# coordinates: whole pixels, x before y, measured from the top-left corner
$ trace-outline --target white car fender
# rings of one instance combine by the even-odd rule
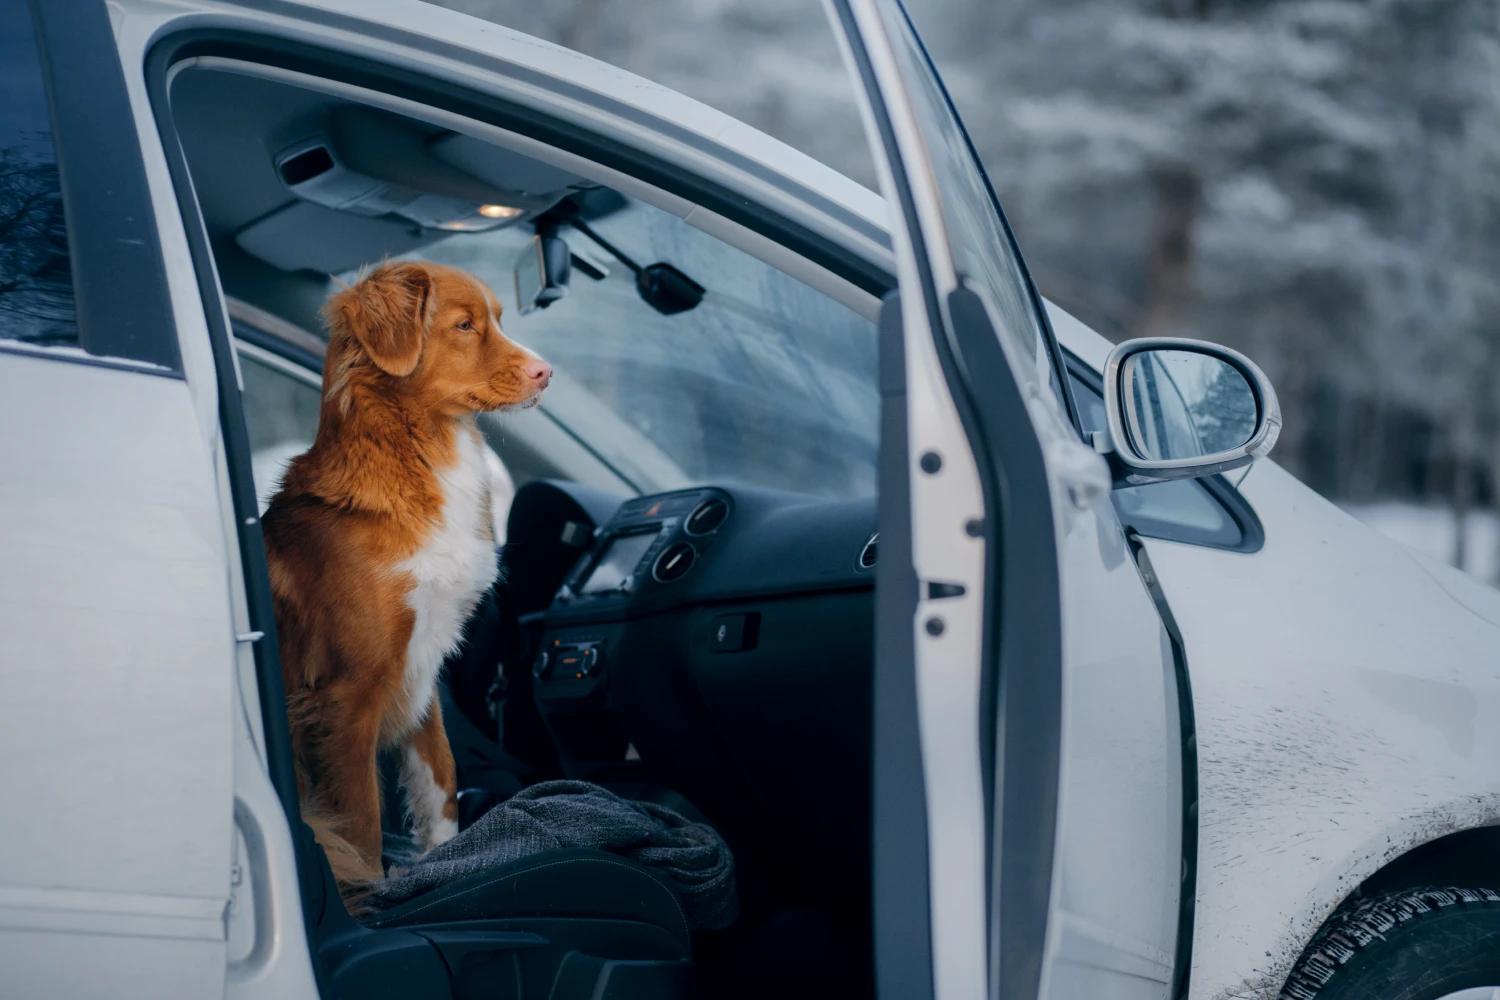
[[[1458,830],[1500,823],[1500,602],[1500,593],[1362,525],[1268,460],[1246,471],[1241,489],[1265,527],[1265,547],[1251,555],[1152,539],[1145,544],[1184,641],[1195,710],[1199,769],[1200,823],[1191,997],[1197,1000],[1275,997],[1288,972],[1323,921],[1363,880],[1412,848]],[[1050,303],[1049,312],[1060,343],[1097,369],[1111,347],[1108,341]]]
[[[1251,470],[1241,489],[1263,521],[1266,538],[1262,551],[1248,555],[1150,539],[1147,548],[1184,639],[1196,717],[1199,769],[1200,827],[1191,997],[1273,997],[1310,938],[1339,903],[1368,876],[1412,848],[1457,830],[1500,822],[1500,628],[1500,595],[1428,561],[1346,515],[1269,461]]]

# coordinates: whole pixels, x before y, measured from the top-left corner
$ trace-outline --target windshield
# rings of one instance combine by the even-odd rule
[[[422,257],[471,270],[489,283],[503,302],[505,333],[543,355],[557,372],[541,408],[641,491],[675,487],[687,482],[740,482],[831,497],[874,495],[879,408],[875,324],[836,300],[662,211],[635,201],[588,221],[588,228],[642,266],[662,261],[674,265],[707,290],[700,304],[668,316],[642,301],[632,271],[570,225],[556,231],[579,258],[563,296],[542,310],[520,313],[514,267],[533,236],[530,227],[457,235],[423,249]]]

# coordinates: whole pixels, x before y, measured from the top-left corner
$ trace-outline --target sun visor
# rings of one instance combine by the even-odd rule
[[[569,188],[596,186],[584,178],[524,155],[461,133],[449,133],[430,141],[429,149],[435,158],[467,175],[505,192],[519,194],[529,198],[543,198],[565,194]]]
[[[310,270],[326,274],[338,273],[367,262],[411,252],[441,233],[424,234],[410,225],[384,218],[367,217],[324,207],[307,201],[297,201],[242,229],[235,237],[236,243],[248,253],[283,271]]]

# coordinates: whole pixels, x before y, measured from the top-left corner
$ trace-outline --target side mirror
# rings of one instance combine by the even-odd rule
[[[1169,480],[1202,477],[1246,466],[1269,452],[1280,433],[1281,417],[1274,389],[1259,368],[1238,352],[1202,341],[1170,338],[1126,340],[1111,351],[1104,368],[1104,393],[1108,430],[1096,435],[1095,448],[1108,455],[1116,486],[1133,486]]]

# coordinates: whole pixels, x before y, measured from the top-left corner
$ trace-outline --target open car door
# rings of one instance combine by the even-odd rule
[[[901,293],[887,301],[881,329],[882,430],[875,734],[875,955],[879,995],[905,998],[1168,997],[1185,989],[1192,865],[1184,865],[1184,831],[1195,829],[1184,754],[1190,706],[1167,631],[1108,499],[1111,482],[1104,460],[1083,442],[1041,304],[971,145],[903,10],[895,0],[827,0],[858,83],[889,209]]]

